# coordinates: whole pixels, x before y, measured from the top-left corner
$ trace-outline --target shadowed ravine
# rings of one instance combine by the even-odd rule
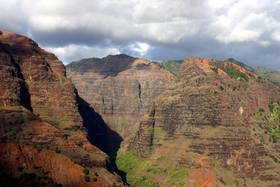
[[[123,139],[118,133],[110,129],[99,114],[95,112],[93,108],[84,100],[80,97],[78,97],[79,107],[79,111],[83,119],[83,124],[86,129],[87,129],[88,133],[88,137],[87,137],[91,144],[94,145],[104,152],[108,155],[110,156],[111,163],[112,164],[107,166],[109,171],[114,172],[115,172],[122,177],[122,178],[125,183],[126,177],[126,173],[123,172],[119,170],[118,169],[115,163],[116,158],[117,156],[117,152]]]

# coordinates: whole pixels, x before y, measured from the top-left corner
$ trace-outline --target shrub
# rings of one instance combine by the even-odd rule
[[[235,180],[233,181],[235,182],[237,186],[239,186],[239,182]]]
[[[223,92],[224,88],[221,84],[220,86],[220,90],[222,90]]]
[[[29,132],[27,132],[27,135],[31,135],[31,133]]]
[[[54,180],[54,185],[55,187],[58,186],[58,183],[55,181]]]
[[[84,174],[87,175],[89,174],[89,170],[86,168],[84,168],[83,171]]]
[[[94,176],[92,180],[95,182],[97,181],[97,180]]]
[[[60,153],[60,149],[59,151],[58,147],[56,147],[55,150],[56,153]]]
[[[226,185],[226,182],[222,179],[220,180],[219,181],[224,185]]]
[[[264,112],[264,110],[265,109],[261,108],[260,107],[259,112]]]
[[[83,144],[80,140],[78,143],[81,147]]]
[[[117,186],[115,182],[113,182],[113,187],[117,187]]]
[[[166,156],[161,156],[157,158],[156,161],[156,162],[164,159],[165,157]]]
[[[96,175],[94,176],[98,176],[97,172],[93,173]]]
[[[87,182],[89,182],[89,177],[86,175],[84,175],[84,180]]]
[[[32,166],[34,169],[36,166],[36,164],[34,162]]]
[[[214,72],[218,73],[218,68],[211,68]]]
[[[41,147],[37,147],[37,151],[40,152],[42,148]]]
[[[34,146],[32,147],[37,148],[37,144],[36,143],[32,145]]]
[[[49,149],[49,145],[47,145],[45,146],[48,151]]]
[[[17,171],[21,172],[23,169],[21,166],[22,165],[17,165]]]
[[[75,164],[76,164],[76,161],[72,162]]]
[[[46,173],[45,172],[44,168],[42,168],[41,171],[42,174]]]

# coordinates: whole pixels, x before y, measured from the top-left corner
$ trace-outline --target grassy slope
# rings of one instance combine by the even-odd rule
[[[280,75],[280,71],[267,67],[260,67],[262,66],[254,67],[250,67],[241,62],[237,61],[232,58],[227,59],[223,60],[224,61],[230,62],[238,65],[255,74],[261,77],[268,79],[275,84],[279,86],[280,86],[280,78],[277,78],[274,76],[279,75]]]

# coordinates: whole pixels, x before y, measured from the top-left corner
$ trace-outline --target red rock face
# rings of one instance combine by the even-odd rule
[[[242,176],[246,178],[258,178],[264,181],[274,180],[276,185],[280,180],[278,173],[280,168],[269,157],[265,157],[265,153],[275,154],[275,150],[271,151],[270,146],[278,149],[276,144],[269,143],[269,146],[259,143],[262,138],[267,142],[269,138],[259,126],[260,122],[250,115],[254,112],[259,112],[260,107],[267,111],[261,115],[271,115],[268,105],[271,102],[277,102],[280,98],[279,93],[280,89],[269,81],[262,79],[260,82],[256,76],[248,76],[250,81],[244,82],[238,81],[230,77],[227,73],[220,69],[217,74],[211,68],[211,60],[206,59],[189,57],[183,63],[177,77],[176,84],[169,88],[150,104],[147,114],[140,120],[138,128],[134,134],[127,139],[123,144],[125,146],[136,155],[153,160],[158,155],[168,157],[173,160],[176,169],[181,170],[182,164],[175,165],[178,163],[186,163],[184,169],[192,170],[190,162],[200,156],[207,156],[211,159],[215,166],[214,170],[218,171],[217,177],[215,172],[204,170],[196,171],[199,173],[192,172],[191,176],[196,180],[200,175],[203,179],[201,183],[193,183],[190,178],[190,184],[202,186],[204,180],[208,181],[207,177],[210,176],[209,180],[212,186],[216,184],[210,181],[223,179],[232,183],[235,179],[239,180]],[[241,72],[248,74],[243,68],[233,65],[237,69]],[[276,172],[267,173],[268,165]],[[226,172],[231,173],[232,178],[227,177]],[[174,156],[169,153],[174,151]],[[270,125],[267,121],[265,125]],[[158,164],[154,162],[155,167]]]
[[[32,40],[26,37],[3,31],[0,40],[2,44],[1,49],[1,55],[2,71],[6,72],[4,77],[0,80],[3,84],[4,90],[8,90],[13,93],[6,93],[6,97],[2,97],[2,106],[11,105],[17,98],[21,104],[25,105],[30,101],[28,109],[32,109],[35,114],[39,114],[42,119],[54,125],[58,126],[62,129],[66,127],[73,128],[75,127],[82,128],[82,119],[78,111],[78,107],[76,91],[74,86],[65,76],[65,67],[53,54],[43,50]],[[10,88],[4,86],[6,85]]]
[[[16,169],[19,164],[22,168],[22,171],[28,173],[35,173],[40,176],[40,170],[44,168],[44,174],[50,177],[54,181],[63,186],[75,187],[80,186],[111,186],[103,178],[99,176],[95,176],[93,172],[90,172],[89,175],[90,181],[86,183],[84,179],[83,167],[73,163],[66,157],[60,154],[58,154],[52,151],[43,150],[39,151],[31,147],[19,144],[0,144],[0,163],[1,167],[5,169],[9,173],[13,173],[14,176],[20,173]],[[93,177],[96,177],[97,181],[96,182],[92,181]],[[37,165],[34,169],[33,164]],[[38,168],[40,168],[38,173]]]
[[[16,176],[15,165],[7,166],[5,162],[12,162],[7,160],[11,149],[15,148],[13,143],[18,143],[16,150],[23,151],[23,164],[27,165],[33,160],[37,160],[38,164],[42,165],[50,171],[49,175],[52,179],[57,181],[66,186],[77,186],[83,179],[77,165],[75,165],[71,171],[72,164],[64,160],[70,158],[78,164],[88,167],[94,166],[92,170],[100,172],[100,183],[96,185],[107,186],[117,180],[118,175],[110,173],[105,167],[111,168],[108,156],[90,143],[87,138],[88,133],[83,125],[83,120],[81,116],[76,89],[71,81],[65,77],[65,68],[62,63],[51,53],[44,51],[33,41],[26,37],[3,31],[0,37],[0,139],[0,143],[6,143],[1,145],[5,151],[3,157],[0,167],[4,167],[12,176]],[[51,163],[49,169],[43,161],[52,161],[52,155],[55,162]],[[38,149],[45,149],[36,154],[32,148],[27,146],[32,146]],[[74,175],[78,175],[77,179],[66,181],[66,179],[74,177]],[[57,148],[59,155],[59,159],[54,152]],[[64,170],[59,169],[63,164],[66,164]],[[83,114],[84,119],[91,118]],[[107,182],[101,182],[106,179]],[[70,172],[70,175],[65,172]]]
[[[68,76],[75,85],[78,90],[80,96],[93,106],[94,110],[101,115],[104,120],[110,127],[112,129],[119,133],[123,138],[128,136],[130,133],[132,128],[136,123],[146,112],[149,103],[164,91],[175,81],[175,77],[173,74],[159,66],[142,59],[138,59],[124,55],[111,56],[101,59],[87,59],[71,63],[66,67]]]

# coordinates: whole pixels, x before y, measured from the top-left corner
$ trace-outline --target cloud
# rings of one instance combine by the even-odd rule
[[[69,62],[83,58],[107,56],[109,54],[127,53],[129,55],[160,61],[168,59],[184,59],[188,56],[192,56],[221,59],[231,57],[250,65],[262,64],[266,57],[270,62],[263,64],[279,69],[279,65],[280,35],[280,0],[267,1],[259,0],[227,0],[223,1],[215,0],[156,0],[152,1],[144,0],[96,0],[92,1],[80,0],[63,0],[59,1],[51,0],[23,0],[25,1],[15,0],[8,1],[0,0],[0,15],[1,19],[0,28],[6,30],[29,36],[45,49],[55,53],[63,62]]]
[[[72,44],[62,47],[48,47],[44,48],[44,49],[53,53],[56,54],[57,57],[64,62],[70,62],[74,60],[79,60],[83,58],[90,58],[94,57],[101,58],[108,55],[109,54],[114,54],[112,55],[119,54],[120,54],[120,51],[116,48],[111,48],[109,47],[105,48],[101,48],[97,46],[90,47],[85,45],[79,45]]]

